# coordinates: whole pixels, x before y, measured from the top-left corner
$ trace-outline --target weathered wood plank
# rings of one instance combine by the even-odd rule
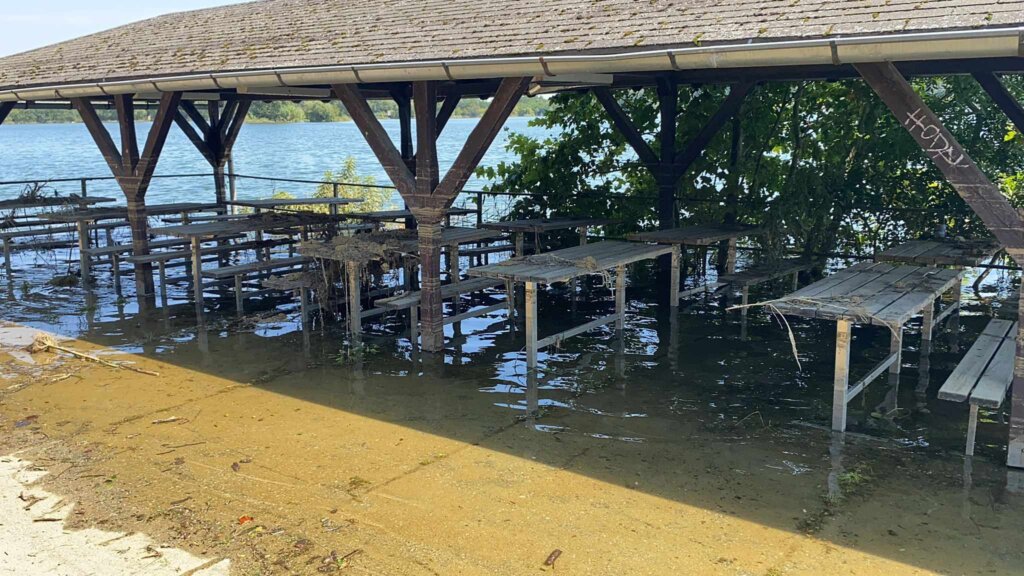
[[[766,231],[757,228],[716,225],[701,225],[699,226],[687,226],[671,229],[637,233],[628,235],[627,239],[632,241],[691,246],[705,246],[719,242],[738,238],[764,235]]]
[[[993,356],[989,365],[979,379],[970,399],[971,404],[993,409],[1001,406],[1005,399],[1013,377],[1014,358],[1016,343],[1016,324],[1004,338]]]
[[[671,246],[643,244],[614,241],[603,241],[527,257],[517,257],[498,264],[472,268],[467,271],[470,276],[506,279],[518,282],[530,282],[547,284],[566,281],[575,278],[612,269],[618,266],[671,254],[672,250]]]
[[[1009,331],[1014,328],[1015,323],[1005,320],[993,319],[986,327],[982,333],[964,356],[939,390],[938,395],[940,399],[959,402],[966,401],[977,384],[979,379],[995,353],[1006,338]]]
[[[310,258],[300,256],[295,257],[256,261],[249,263],[202,270],[202,276],[217,279],[229,278],[237,275],[269,270],[292,267],[311,262]]]

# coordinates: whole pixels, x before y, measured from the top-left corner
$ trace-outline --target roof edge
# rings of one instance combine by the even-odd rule
[[[450,81],[519,76],[551,77],[565,74],[649,72],[774,66],[833,65],[891,61],[1024,57],[1024,26],[901,34],[872,35],[756,43],[752,42],[679,48],[629,51],[603,54],[570,54],[543,56],[527,56],[290,68],[249,71],[222,72],[20,88],[0,89],[0,101],[61,100],[80,97],[101,97],[119,94],[234,89],[240,92],[259,89],[331,84],[398,82],[430,80]]]

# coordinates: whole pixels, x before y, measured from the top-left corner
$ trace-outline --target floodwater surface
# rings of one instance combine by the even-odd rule
[[[943,326],[933,345],[923,347],[916,324],[907,331],[901,376],[879,379],[851,406],[849,434],[830,434],[834,323],[790,319],[803,369],[798,370],[785,329],[762,311],[753,311],[744,327],[726,297],[692,299],[675,314],[657,306],[647,268],[638,266],[628,292],[629,315],[624,333],[596,330],[542,354],[539,375],[526,375],[522,331],[511,331],[503,312],[448,328],[445,354],[422,355],[411,344],[402,314],[368,321],[361,349],[350,347],[340,322],[315,322],[304,334],[295,302],[282,298],[251,303],[251,313],[239,319],[229,307],[211,310],[200,329],[183,286],[172,291],[172,306],[139,318],[131,299],[131,279],[124,279],[125,298],[117,298],[102,267],[94,290],[46,286],[68,254],[20,256],[1,318],[74,337],[82,347],[104,347],[130,354],[159,377],[62,360],[43,375],[9,361],[4,371],[15,390],[0,395],[0,426],[12,447],[35,446],[54,468],[74,470],[60,477],[88,511],[114,509],[103,516],[164,535],[176,544],[230,556],[240,573],[315,573],[347,553],[359,551],[338,564],[370,574],[523,574],[539,569],[554,554],[554,571],[571,574],[1016,574],[1024,561],[1024,503],[1014,492],[1022,480],[1005,468],[1006,411],[983,412],[975,458],[964,461],[967,406],[936,400],[936,392],[1016,280],[995,272],[972,290],[973,275],[964,282],[964,313]],[[595,277],[586,297],[573,302],[564,289],[544,292],[540,302],[542,336],[611,312],[612,298]],[[889,335],[877,327],[854,329],[852,375],[861,374],[887,355]],[[755,290],[753,302],[780,295],[785,286]]]

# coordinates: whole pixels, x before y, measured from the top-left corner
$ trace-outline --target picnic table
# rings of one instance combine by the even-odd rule
[[[922,338],[930,342],[935,326],[953,311],[953,305],[935,316],[935,303],[946,292],[960,290],[961,270],[880,263],[859,263],[773,302],[774,308],[783,314],[834,321],[838,324],[833,389],[833,409],[832,428],[840,432],[846,429],[847,404],[887,369],[893,374],[898,374],[901,366],[903,327],[914,315],[923,314]],[[849,386],[849,368],[851,332],[853,323],[883,326],[891,330],[890,354],[853,385]]]
[[[875,262],[892,262],[932,266],[975,267],[981,265],[984,261],[993,258],[1000,249],[999,244],[992,240],[977,240],[957,241],[950,239],[942,240],[913,240],[885,250],[875,255]]]
[[[316,225],[325,225],[337,228],[337,223],[340,217],[309,212],[309,213],[268,214],[239,219],[206,222],[164,227],[153,229],[151,233],[187,239],[191,244],[192,262],[194,283],[193,287],[197,310],[202,310],[203,302],[202,269],[202,241],[253,232],[258,233],[270,230],[300,228],[305,236],[308,227]],[[358,224],[353,228],[361,228]],[[362,229],[369,228],[363,225]]]
[[[679,250],[672,261],[672,274],[674,279],[680,275],[682,250],[687,247],[705,247],[722,242],[728,243],[724,274],[733,274],[736,270],[736,252],[738,238],[756,236],[767,233],[764,229],[753,227],[721,225],[695,225],[663,230],[635,233],[627,236],[628,240],[678,246]],[[716,290],[725,285],[721,282],[711,283],[706,282],[698,286],[678,293],[680,299],[696,293]]]
[[[580,245],[586,244],[590,227],[610,224],[615,221],[608,219],[563,217],[565,218],[540,218],[484,223],[479,227],[489,229],[512,233],[514,237],[514,255],[519,256],[524,256],[524,236],[529,233],[534,235],[534,252],[540,252],[540,234],[558,230],[579,229],[580,239]]]
[[[417,254],[419,249],[418,239],[413,231],[383,231],[378,234],[360,236],[360,243],[378,243],[380,248],[370,251],[363,251],[366,258],[362,261],[346,260],[329,246],[311,245],[300,247],[300,253],[316,258],[336,261],[344,265],[349,308],[351,312],[349,331],[355,336],[361,333],[361,319],[383,313],[384,308],[376,308],[366,311],[362,310],[361,278],[363,270],[369,262],[394,257],[403,259],[405,287],[409,296],[418,305],[420,292],[413,292],[411,279],[414,274],[414,265],[407,256]],[[464,244],[476,244],[504,236],[500,232],[464,227],[448,227],[443,229],[438,243],[447,251],[447,264],[449,280],[454,286],[461,282],[459,268],[459,247]],[[475,284],[469,284],[461,290],[452,289],[447,297],[455,297],[454,311],[462,320],[468,317],[460,313],[458,298],[461,294],[479,290]],[[390,302],[386,309],[396,309],[405,300],[399,299],[398,305]]]
[[[59,211],[40,215],[41,218],[52,221],[76,225],[78,238],[81,271],[83,282],[87,282],[90,266],[90,257],[88,251],[90,247],[90,242],[88,233],[90,224],[110,220],[122,220],[127,223],[129,210],[125,207],[114,207],[112,208],[95,208],[83,210],[71,210]],[[218,204],[188,203],[172,203],[168,204],[149,205],[145,207],[145,216],[159,216],[171,214],[180,214],[185,220],[190,213],[210,211],[218,208]]]
[[[530,256],[519,256],[497,264],[471,268],[467,271],[471,277],[499,279],[508,282],[525,284],[526,330],[527,365],[530,370],[536,368],[538,349],[556,344],[566,339],[604,325],[615,322],[618,330],[624,329],[625,311],[625,288],[626,266],[632,263],[674,253],[677,249],[671,246],[615,241],[602,241]],[[615,295],[615,313],[542,339],[538,339],[537,328],[537,285],[570,281],[582,276],[593,274],[604,274],[616,270]]]
[[[386,211],[363,212],[349,213],[345,215],[350,218],[363,220],[380,224],[387,222],[393,222],[402,221],[414,217],[412,210],[384,210]],[[452,217],[476,214],[476,210],[465,208],[450,208],[446,213],[446,225],[450,226]]]
[[[338,206],[348,205],[362,202],[364,200],[356,199],[335,197],[315,198],[275,198],[248,200],[235,200],[227,202],[227,204],[251,208],[258,214],[263,210],[268,210],[284,208],[294,208],[314,206],[324,206],[329,207],[332,214],[336,214]]]
[[[104,197],[80,196],[55,196],[32,198],[16,198],[0,201],[0,210],[23,210],[43,208],[77,206],[82,209],[95,204],[100,203],[114,202],[116,199]]]

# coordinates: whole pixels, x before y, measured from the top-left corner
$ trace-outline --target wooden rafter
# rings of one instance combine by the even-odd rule
[[[447,198],[447,206],[452,203],[472,174],[502,128],[521,98],[526,92],[532,79],[528,77],[505,78],[498,88],[493,99],[482,117],[474,128],[452,166],[433,194]]]
[[[745,82],[731,85],[729,95],[697,135],[693,137],[675,158],[674,163],[678,169],[684,172],[696,161],[715,135],[721,130],[728,121],[736,116],[746,98],[754,88],[755,84],[751,82]]]
[[[982,220],[991,233],[1011,252],[1024,249],[1024,220],[999,189],[981,170],[956,139],[943,125],[940,119],[931,111],[902,74],[890,63],[877,64],[860,64],[855,66],[860,74],[892,112],[896,118],[913,137],[958,193]]]
[[[975,72],[973,76],[996,104],[1008,117],[1017,129],[1018,132],[1024,133],[1024,109],[1019,102],[1009,91],[996,75],[990,72]]]
[[[14,108],[16,103],[12,102],[2,102],[0,105],[0,126],[4,123],[8,117],[10,113]]]
[[[73,106],[79,113],[86,127],[114,175],[118,177],[122,176],[123,172],[122,156],[106,128],[100,119],[93,105],[88,99],[77,98],[71,100]]]
[[[661,160],[644,138],[642,134],[620,105],[609,88],[603,87],[593,88],[593,93],[604,108],[615,127],[631,146],[643,163],[651,166],[660,164]]]
[[[207,144],[204,137],[195,127],[180,109],[175,115],[175,122],[200,153],[211,165],[215,165],[217,161],[216,156]]]
[[[368,102],[357,86],[348,84],[333,85],[334,94],[340,99],[395,186],[403,196],[411,195],[416,189],[415,178],[396,147],[370,107]]]

